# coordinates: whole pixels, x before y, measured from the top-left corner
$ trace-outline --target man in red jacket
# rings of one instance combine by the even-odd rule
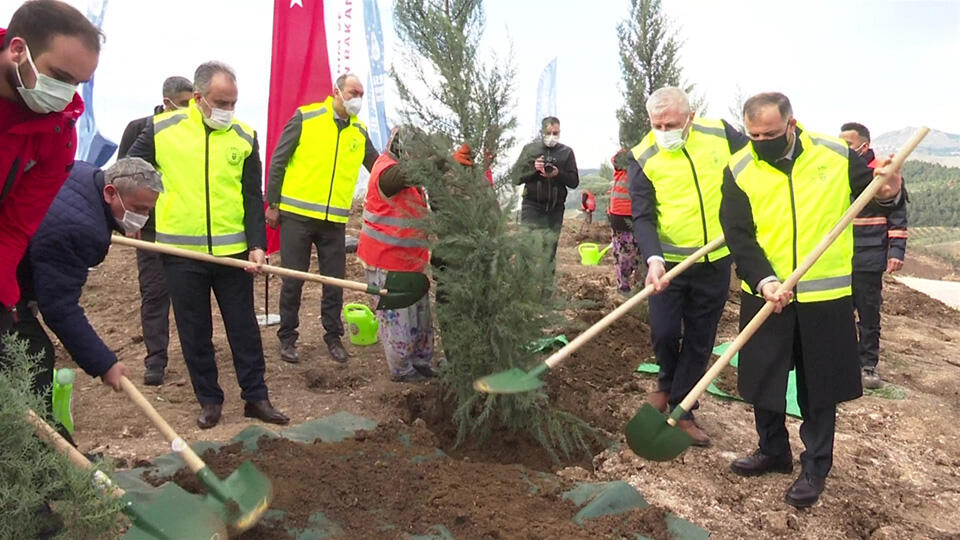
[[[23,4],[13,15],[7,29],[0,28],[0,333],[6,332],[15,320],[14,306],[20,297],[15,272],[30,240],[72,168],[77,140],[75,124],[83,111],[83,103],[76,90],[78,84],[90,79],[98,63],[101,34],[78,10],[62,2],[51,0],[31,0]]]

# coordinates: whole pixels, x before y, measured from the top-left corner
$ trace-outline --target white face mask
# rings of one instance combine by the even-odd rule
[[[551,148],[555,147],[558,143],[559,139],[559,135],[542,135],[542,141],[544,145]]]
[[[340,92],[341,98],[347,113],[351,116],[355,116],[359,114],[362,106],[362,97],[355,97],[350,99],[346,99],[341,90],[338,89],[338,92]]]
[[[138,214],[127,210],[118,192],[117,197],[120,201],[124,214],[121,220],[118,220],[118,224],[122,227],[125,233],[133,233],[139,231],[145,225],[150,216]]]
[[[33,61],[29,48],[25,45],[27,60],[35,75],[37,80],[34,88],[26,88],[20,73],[20,66],[16,69],[18,80],[20,85],[17,89],[28,108],[37,113],[44,114],[63,111],[73,100],[78,86],[57,80],[44,74],[39,73]]]
[[[654,129],[653,132],[658,146],[663,149],[669,151],[675,151],[681,149],[685,143],[685,139],[683,134],[687,124],[682,127],[674,130],[664,131]]]
[[[201,98],[207,105],[211,109],[211,113],[209,117],[204,114],[204,121],[206,125],[215,130],[224,130],[230,127],[235,112],[232,110],[221,109],[212,107],[204,98]]]

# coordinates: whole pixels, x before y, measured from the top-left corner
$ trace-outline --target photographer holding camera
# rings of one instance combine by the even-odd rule
[[[554,264],[555,257],[563,220],[564,207],[568,189],[575,189],[579,184],[578,171],[573,150],[569,147],[559,143],[560,125],[556,117],[548,116],[541,121],[541,138],[526,145],[521,152],[520,157],[514,167],[516,184],[524,186],[521,210],[521,223],[540,229],[548,229],[553,235],[549,261]]]

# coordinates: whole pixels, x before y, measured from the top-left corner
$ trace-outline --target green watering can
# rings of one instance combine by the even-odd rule
[[[581,264],[587,266],[598,265],[600,261],[608,250],[613,246],[609,244],[601,250],[600,250],[598,245],[594,243],[582,243],[577,247],[581,257]]]
[[[344,318],[348,325],[348,331],[351,343],[355,345],[372,345],[378,342],[377,332],[378,333],[379,324],[372,310],[364,304],[352,303],[345,305],[343,309]]]

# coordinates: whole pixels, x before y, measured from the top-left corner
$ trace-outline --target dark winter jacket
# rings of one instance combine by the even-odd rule
[[[853,270],[857,272],[883,272],[887,267],[887,260],[891,258],[904,260],[908,235],[906,205],[901,205],[890,211],[871,201],[854,221],[854,249]],[[869,148],[862,158],[872,170],[876,162],[873,150]]]
[[[544,206],[547,210],[564,205],[568,189],[575,189],[579,184],[579,175],[574,153],[570,147],[559,143],[551,148],[546,146],[540,140],[536,140],[523,147],[518,160],[514,166],[515,183],[524,185],[523,200],[534,202]],[[554,178],[545,178],[534,167],[533,162],[540,156],[544,156],[546,163],[557,167],[560,173]]]
[[[75,94],[72,102],[60,113],[36,114],[19,101],[13,102],[0,97],[0,311],[16,304],[20,294],[17,285],[16,270],[30,240],[67,177],[73,165],[77,139],[75,124],[85,108],[79,94]],[[0,44],[5,40],[6,30],[0,27]]]
[[[121,231],[103,198],[104,172],[87,162],[77,161],[73,170],[52,204],[48,213],[30,243],[27,253],[17,272],[22,294],[21,305],[31,301],[36,301],[44,323],[55,333],[75,362],[92,377],[101,376],[117,362],[116,356],[99,337],[90,324],[79,302],[89,269],[100,264],[106,256],[110,245],[110,237],[113,231]],[[108,288],[103,294],[113,294]]]

